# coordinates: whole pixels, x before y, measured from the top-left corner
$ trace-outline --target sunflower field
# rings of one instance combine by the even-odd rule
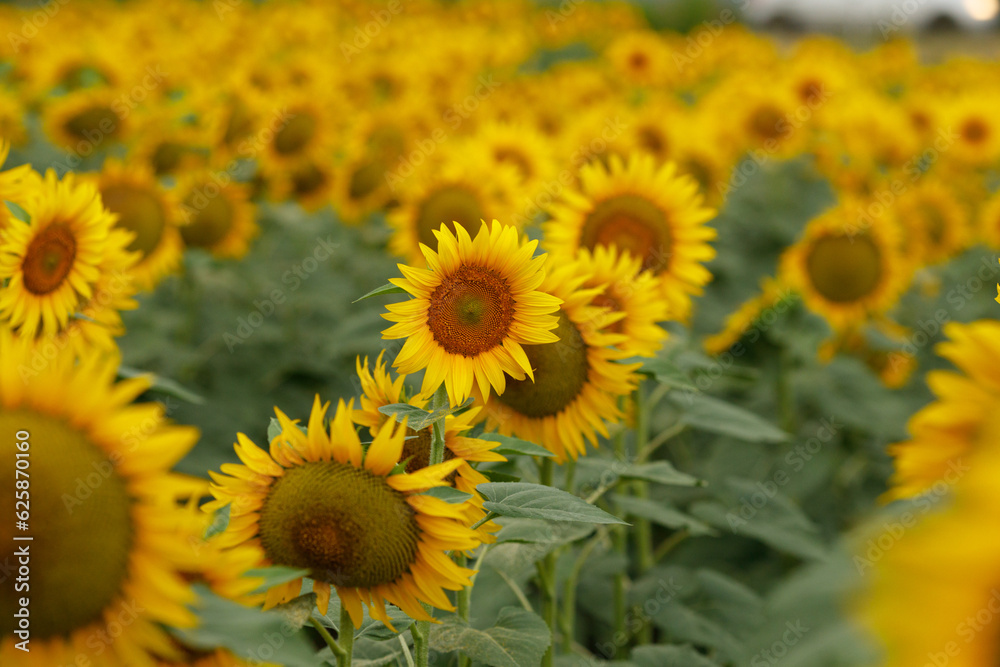
[[[5,667],[299,666],[578,667],[996,667],[1000,658],[1000,301],[1000,43],[978,56],[930,57],[895,27],[862,47],[828,36],[771,37],[743,27],[730,7],[676,17],[683,30],[665,30],[647,8],[623,2],[496,0],[128,0],[0,5],[0,543],[0,666]]]

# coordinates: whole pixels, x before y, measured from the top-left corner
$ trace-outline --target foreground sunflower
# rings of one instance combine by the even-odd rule
[[[61,182],[50,169],[43,179],[36,179],[36,185],[23,201],[23,206],[29,217],[28,223],[13,218],[0,233],[0,281],[7,281],[6,287],[0,291],[0,317],[27,337],[56,334],[65,328],[81,302],[91,298],[101,274],[101,264],[105,259],[114,218],[102,205],[98,192],[93,186],[78,183],[70,173]]]
[[[620,396],[626,396],[639,384],[635,370],[642,364],[625,364],[617,362],[631,353],[614,348],[624,341],[625,336],[603,330],[593,324],[606,320],[605,308],[594,302],[604,292],[601,287],[585,289],[581,286],[589,277],[578,263],[568,263],[549,273],[542,287],[563,301],[558,314],[557,341],[543,344],[525,345],[524,351],[534,371],[533,381],[507,378],[505,391],[487,394],[477,389],[475,396],[486,404],[480,418],[486,421],[486,428],[541,444],[554,453],[560,463],[585,453],[586,442],[597,445],[597,434],[609,436],[604,422],[616,422],[623,416],[618,406]]]
[[[15,514],[15,489],[25,490],[24,478],[15,476],[14,460],[28,460],[31,511],[28,527],[16,531],[13,519],[0,523],[0,562],[17,563],[17,549],[25,547],[30,551],[30,654],[16,648],[12,625],[18,606],[16,595],[0,595],[0,662],[3,666],[93,664],[128,667],[153,665],[157,656],[178,660],[182,656],[171,648],[165,626],[193,626],[195,619],[187,607],[195,596],[181,575],[191,552],[186,539],[197,535],[179,531],[179,510],[164,502],[162,497],[187,493],[192,482],[168,471],[194,445],[199,433],[193,428],[167,425],[161,404],[131,402],[150,386],[145,377],[114,383],[118,357],[91,352],[76,362],[72,349],[64,346],[39,368],[32,342],[3,329],[0,336],[0,455],[13,464],[0,467],[0,508],[8,518]],[[15,536],[31,536],[31,541],[14,541]]]
[[[569,260],[580,247],[592,250],[600,246],[613,246],[640,259],[642,269],[650,271],[656,276],[674,317],[682,321],[689,317],[692,295],[701,294],[702,287],[711,279],[711,273],[701,264],[713,258],[716,252],[707,243],[716,237],[716,231],[704,224],[714,216],[714,211],[703,207],[697,183],[689,177],[678,175],[673,162],[657,167],[652,155],[633,154],[627,163],[615,155],[610,156],[608,169],[597,160],[580,169],[582,192],[567,192],[562,201],[547,208],[552,217],[544,226],[546,248],[555,255]]]
[[[485,395],[491,387],[498,393],[504,393],[506,374],[517,380],[533,377],[532,366],[521,345],[556,342],[559,338],[551,331],[559,325],[554,315],[561,300],[537,289],[543,280],[546,255],[532,257],[538,241],[522,242],[515,228],[502,226],[495,219],[490,228],[483,221],[474,241],[462,225],[457,227],[457,235],[445,224],[436,232],[438,250],[421,247],[429,269],[398,265],[404,277],[389,280],[413,296],[410,300],[388,305],[384,319],[397,323],[382,332],[385,339],[407,338],[393,363],[400,373],[409,374],[425,369],[422,392],[433,391],[444,382],[451,405],[460,405],[469,397],[474,381]]]
[[[470,584],[470,570],[455,565],[446,552],[475,549],[479,544],[474,532],[463,526],[464,504],[451,504],[419,493],[448,483],[444,479],[464,462],[460,458],[405,474],[391,474],[400,460],[406,434],[405,424],[382,429],[364,451],[351,420],[352,406],[340,401],[328,429],[324,423],[329,404],[321,404],[316,397],[305,433],[279,409],[275,410],[282,431],[271,441],[269,454],[240,433],[234,449],[245,465],[223,464],[221,474],[211,473],[215,500],[202,507],[208,512],[230,505],[230,524],[218,538],[220,546],[254,553],[259,567],[278,565],[310,569],[319,610],[325,614],[333,585],[356,627],[362,622],[362,602],[369,608],[371,616],[392,627],[384,606],[387,600],[415,619],[431,620],[421,601],[442,609],[454,610],[443,589],[458,590]],[[302,578],[269,588],[263,607],[269,608],[300,595]]]
[[[950,340],[939,344],[935,352],[953,363],[960,372],[937,370],[927,373],[926,382],[937,399],[912,416],[907,424],[911,440],[891,445],[888,450],[895,460],[895,473],[890,480],[891,488],[887,493],[888,500],[919,495],[944,477],[957,459],[967,457],[973,448],[973,442],[991,415],[1000,410],[1000,323],[988,319],[967,324],[951,323],[944,327],[944,332]]]

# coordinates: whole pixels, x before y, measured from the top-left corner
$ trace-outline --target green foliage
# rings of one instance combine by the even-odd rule
[[[573,495],[559,489],[543,485],[524,483],[483,483],[476,488],[487,499],[482,506],[487,510],[503,516],[555,521],[578,522],[602,524],[626,523],[619,519]]]
[[[461,651],[478,662],[495,667],[519,667],[538,664],[551,641],[549,630],[544,620],[536,614],[516,607],[507,607],[501,610],[495,625],[487,630],[478,630],[454,617],[450,617],[441,624],[433,627],[431,633],[431,649],[443,652]]]

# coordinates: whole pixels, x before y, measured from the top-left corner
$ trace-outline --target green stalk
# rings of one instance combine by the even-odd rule
[[[429,644],[428,640],[430,628],[430,621],[418,621],[411,626],[411,634],[414,640],[415,660],[416,667],[428,667],[429,655]],[[432,428],[432,434],[428,465],[432,466],[444,462],[445,444],[445,416],[434,421]],[[448,405],[449,401],[444,383],[437,388],[432,401],[431,408],[432,412]]]
[[[472,588],[470,584],[457,592],[457,611],[459,618],[466,622],[469,620]],[[458,667],[470,667],[472,661],[466,654],[459,652]],[[456,559],[457,563],[460,567],[466,567],[467,563],[467,558],[463,553],[459,553]]]
[[[344,648],[333,637],[322,623],[314,617],[310,616],[309,622],[317,631],[329,647],[337,659],[338,667],[345,664],[350,664],[350,659],[349,654],[345,652]],[[348,662],[344,663],[343,660],[346,656]]]
[[[650,520],[638,517],[635,520],[635,546],[637,557],[637,575],[641,577],[646,572],[653,567],[655,560],[652,542],[652,530]],[[648,455],[649,423],[649,411],[640,386],[634,393],[637,464],[645,463]],[[649,498],[649,486],[646,480],[635,480],[633,484],[633,493],[636,498],[645,500]],[[637,640],[640,645],[652,643],[652,625],[646,622],[637,634]]]
[[[599,543],[605,539],[605,529],[599,529],[597,535],[590,540],[581,550],[564,584],[563,593],[562,613],[560,622],[562,650],[566,653],[571,653],[573,649],[576,589],[581,570],[590,554]]]
[[[613,585],[613,638],[617,646],[617,637],[625,637],[626,597],[626,573],[622,571],[615,574]],[[613,529],[613,546],[616,552],[627,557],[627,534],[624,526],[617,525]],[[627,455],[625,441],[626,431],[623,427],[616,435],[614,441],[614,451],[616,461],[627,461]],[[616,514],[621,515],[621,510],[617,509]],[[607,656],[611,659],[615,656]]]
[[[556,555],[554,551],[548,553],[540,562],[536,564],[542,597],[542,615],[549,628],[552,640],[542,660],[541,667],[552,667],[554,658],[555,639],[557,634],[558,624],[558,613],[556,583]],[[539,464],[539,473],[540,483],[549,486],[553,486],[554,466],[551,458],[545,457]]]
[[[350,616],[346,605],[342,605],[340,613],[340,623],[338,637],[338,641],[343,651],[343,655],[338,657],[338,667],[350,667],[352,662],[354,630],[353,622]]]

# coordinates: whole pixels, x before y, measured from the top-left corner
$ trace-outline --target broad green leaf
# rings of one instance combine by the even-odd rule
[[[485,433],[475,437],[478,439],[502,443],[492,451],[506,455],[527,455],[543,457],[554,457],[553,453],[547,449],[529,441],[510,436],[506,436],[494,433]]]
[[[437,498],[451,504],[459,504],[471,498],[471,494],[461,491],[452,487],[442,486],[444,487],[436,487],[429,489],[421,494]]]
[[[206,540],[225,531],[229,524],[231,505],[226,505],[214,513],[213,520],[206,530],[203,536]]]
[[[476,488],[487,499],[483,506],[487,510],[505,516],[574,522],[624,524],[625,522],[584,501],[585,500],[561,490],[542,485],[526,483],[483,483]]]
[[[697,651],[689,645],[654,645],[637,647],[632,651],[631,660],[639,667],[719,667],[718,664]]]
[[[663,606],[653,617],[654,623],[665,631],[674,640],[686,641],[696,645],[717,650],[724,658],[724,662],[736,661],[740,658],[744,650],[741,642],[728,631],[728,629],[679,602],[672,602]]]
[[[489,469],[482,469],[478,471],[486,477],[492,482],[504,483],[515,482],[520,482],[521,478],[518,476],[505,473]]]
[[[717,533],[713,528],[665,503],[616,494],[612,494],[611,499],[625,513],[649,520],[660,525],[674,529],[687,529],[691,535],[716,535]]]
[[[193,587],[199,597],[193,608],[199,623],[193,628],[172,630],[184,643],[195,648],[210,650],[220,647],[226,648],[238,657],[249,662],[265,662],[281,664],[290,667],[313,667],[316,663],[315,650],[305,634],[289,623],[283,614],[271,611],[266,612],[246,607],[215,595],[205,586],[196,583]]]
[[[632,465],[626,467],[619,475],[623,478],[644,480],[666,485],[683,486],[704,486],[705,482],[685,473],[678,471],[667,461],[657,461],[651,463]]]
[[[553,522],[534,519],[511,517],[498,517],[495,521],[503,527],[497,534],[497,543],[512,542],[550,544],[562,544],[572,542],[587,536],[594,532],[594,525],[574,522]]]
[[[506,607],[500,610],[496,625],[486,630],[473,629],[455,616],[445,619],[443,623],[431,627],[430,646],[432,650],[443,652],[461,651],[473,660],[495,667],[529,667],[540,664],[542,657],[551,642],[550,632],[543,619],[538,615],[517,607]]]
[[[781,551],[809,559],[819,559],[827,556],[827,550],[818,539],[818,535],[812,526],[779,514],[773,511],[749,513],[740,505],[728,507],[717,501],[699,501],[691,505],[691,513],[710,524],[742,536],[756,539]]]
[[[148,376],[151,382],[148,391],[164,394],[195,405],[201,405],[205,403],[205,399],[201,396],[182,386],[173,380],[125,366],[118,366],[118,376],[127,379],[144,376]]]
[[[673,388],[694,392],[700,391],[693,382],[688,374],[676,364],[674,360],[661,357],[650,359],[644,359],[640,372],[653,377],[657,382]]]
[[[268,425],[267,434],[268,442],[272,441],[272,440],[282,433],[282,429],[279,422],[277,418],[271,417]]]
[[[308,569],[304,569],[281,566],[272,566],[270,567],[251,569],[246,572],[244,576],[264,578],[264,583],[254,592],[263,592],[273,586],[284,584],[299,578],[309,576],[310,572]]]
[[[408,293],[402,288],[389,283],[383,285],[370,291],[352,302],[352,304],[373,297],[388,294]]]
[[[754,442],[779,442],[788,439],[788,434],[754,414],[727,402],[701,394],[686,393],[683,397],[672,397],[671,399],[681,412],[680,421],[694,428],[729,436],[742,440]]]
[[[28,223],[30,222],[30,216],[25,209],[15,202],[4,200],[6,205],[13,217],[23,222]]]

